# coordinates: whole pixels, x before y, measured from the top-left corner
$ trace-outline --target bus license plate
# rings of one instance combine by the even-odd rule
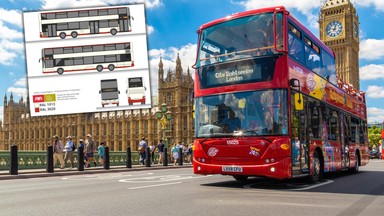
[[[223,172],[243,172],[242,167],[236,166],[223,166],[222,169]]]

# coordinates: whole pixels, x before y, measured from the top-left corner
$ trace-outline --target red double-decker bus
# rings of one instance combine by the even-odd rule
[[[282,179],[308,176],[314,183],[326,172],[342,170],[358,171],[360,166],[367,165],[369,158],[365,97],[363,92],[357,91],[351,86],[339,80],[336,76],[334,53],[283,7],[279,6],[238,13],[204,24],[198,30],[198,49],[195,67],[195,132],[193,168],[195,174],[216,174],[231,175],[237,180],[244,180],[251,176],[261,176]]]

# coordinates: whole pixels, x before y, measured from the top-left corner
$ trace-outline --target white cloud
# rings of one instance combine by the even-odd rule
[[[361,41],[360,46],[360,57],[361,59],[374,60],[380,59],[384,57],[384,39],[379,39],[381,40],[375,39],[369,39]]]
[[[174,47],[170,47],[166,49],[153,49],[149,51],[149,55],[150,61],[149,60],[150,69],[151,83],[151,87],[153,91],[152,94],[157,96],[158,82],[158,71],[159,67],[160,57],[162,58],[164,73],[165,78],[169,68],[173,72],[175,71],[177,55],[179,54],[184,74],[186,74],[189,66],[190,73],[193,74],[194,72],[191,66],[194,65],[196,56],[196,44],[187,44],[179,48]]]
[[[0,38],[3,39],[19,39],[23,38],[23,33],[15,30],[13,29],[11,29],[4,25],[3,21],[0,20]]]
[[[383,121],[384,117],[384,109],[373,107],[368,107],[367,110],[368,118],[368,122],[371,123],[377,122],[381,123]]]
[[[4,48],[5,49],[15,51],[19,53],[24,53],[24,43],[22,42],[15,42],[7,40],[1,40],[0,43],[0,47]]]
[[[147,25],[147,35],[149,36],[150,35],[155,31],[153,26]]]
[[[0,45],[0,66],[1,64],[6,65],[11,65],[13,63],[13,59],[17,57],[16,53],[3,49]]]
[[[384,98],[384,87],[382,86],[378,86],[374,85],[372,86],[368,86],[367,90],[366,91],[366,95],[371,98]]]
[[[162,5],[161,1],[159,0],[41,0],[42,2],[42,8],[50,10],[50,9],[71,8],[80,8],[84,7],[101,6],[113,5],[126,4],[145,3],[147,9],[148,8],[154,8],[159,6]]]
[[[380,65],[372,64],[368,64],[370,65],[366,65],[360,68],[360,78],[363,80],[383,79],[384,79],[384,64]]]
[[[22,26],[22,16],[20,11],[16,10],[6,10],[2,8],[0,8],[0,20],[1,20],[8,23],[15,25],[21,28]]]
[[[23,96],[25,98],[27,97],[28,91],[26,87],[22,88],[24,87],[9,87],[7,90],[8,93],[12,93],[15,96],[19,97]]]
[[[379,11],[384,12],[384,1],[382,0],[362,0],[364,1],[359,0],[361,1],[356,1],[356,4],[361,6],[364,7],[369,7],[374,6],[377,11]]]
[[[26,77],[22,77],[24,78],[21,78],[15,82],[15,86],[26,87],[27,85],[27,81]]]

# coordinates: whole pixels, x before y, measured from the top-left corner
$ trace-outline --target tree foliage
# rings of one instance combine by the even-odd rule
[[[374,145],[378,146],[379,142],[381,139],[381,132],[382,128],[380,127],[373,126],[369,128],[368,129],[368,138],[369,146],[372,147]]]

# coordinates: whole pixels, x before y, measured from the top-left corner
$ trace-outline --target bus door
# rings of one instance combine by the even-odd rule
[[[57,35],[57,31],[56,24],[48,24],[47,27],[48,33],[48,37],[56,37]]]
[[[129,18],[125,18],[127,19],[119,19],[119,27],[121,32],[125,32],[129,31],[129,25],[128,27]]]
[[[309,170],[308,167],[308,157],[309,145],[308,126],[307,111],[308,113],[307,102],[304,100],[307,98],[303,97],[304,105],[304,110],[296,110],[295,108],[294,101],[291,102],[291,113],[292,136],[291,138],[292,142],[291,147],[292,145],[292,175],[295,176],[305,174],[307,174]],[[292,100],[294,100],[293,97],[292,95]]]
[[[349,132],[350,134],[349,127],[347,116],[342,113],[340,113],[340,119],[341,125],[340,123],[341,139],[341,152],[340,150],[341,156],[341,163],[342,169],[348,168],[349,166],[349,143],[349,134],[348,136]]]
[[[90,26],[90,33],[93,34],[98,34],[99,32],[99,21],[91,21],[89,22]]]

